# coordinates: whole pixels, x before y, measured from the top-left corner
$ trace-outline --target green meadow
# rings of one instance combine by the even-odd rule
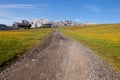
[[[96,55],[98,55],[102,58],[108,61],[111,66],[119,73],[119,77],[120,75],[120,24],[110,24],[106,25],[107,24],[103,25],[93,25],[78,27],[70,27],[60,28],[61,31],[66,35],[70,37],[79,41],[85,45],[85,46],[90,48],[98,54]]]
[[[52,32],[52,29],[31,29],[27,30],[16,30],[4,31],[0,31],[0,65],[1,65],[17,56],[18,57],[23,53],[30,49],[34,46],[38,44],[40,44],[41,40],[42,40],[48,35]]]

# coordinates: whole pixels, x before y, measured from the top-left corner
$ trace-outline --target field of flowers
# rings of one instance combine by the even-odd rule
[[[120,73],[120,24],[110,24],[112,25],[108,24],[110,25],[93,25],[89,26],[77,27],[73,27],[61,28],[60,31],[61,29],[64,33],[65,34],[72,38],[73,38],[79,41],[85,45],[86,46],[90,48],[96,52],[100,57],[108,61],[113,68]]]
[[[20,54],[28,50],[32,47],[40,43],[40,41],[44,38],[50,33],[52,32],[52,29],[32,29],[28,30],[16,30],[4,31],[0,31],[0,65],[4,64],[5,62],[11,59],[12,59],[17,56],[20,56]]]

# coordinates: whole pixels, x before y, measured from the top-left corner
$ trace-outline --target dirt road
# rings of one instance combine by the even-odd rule
[[[54,32],[48,40],[50,40],[49,41],[44,42],[43,47],[40,46],[33,50],[27,53],[22,60],[17,61],[16,63],[9,68],[5,70],[0,73],[0,79],[3,80],[119,80],[117,77],[117,75],[111,68],[107,63],[107,62],[100,59],[94,52],[89,49],[85,47],[80,43],[71,39],[70,39],[62,34],[61,32],[57,31],[55,32]]]

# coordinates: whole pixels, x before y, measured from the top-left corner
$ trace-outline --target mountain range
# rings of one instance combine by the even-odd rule
[[[18,23],[27,23],[31,24],[31,28],[39,28],[44,24],[52,24],[52,27],[56,27],[69,26],[76,26],[89,25],[93,24],[94,23],[87,22],[83,23],[77,22],[70,20],[54,21],[52,20],[42,19],[36,19],[32,21],[23,20],[20,22]],[[15,24],[19,22],[16,22],[12,25],[16,25]],[[16,26],[12,26],[14,27]]]

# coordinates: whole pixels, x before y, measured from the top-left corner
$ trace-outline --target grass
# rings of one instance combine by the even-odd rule
[[[100,57],[108,61],[113,68],[118,72],[118,73],[120,77],[120,24],[110,24],[106,25],[93,25],[89,26],[77,27],[69,27],[59,29],[62,30],[64,34],[68,35],[68,36],[77,40],[84,44],[88,47],[95,51]]]
[[[17,56],[21,56],[20,55],[34,46],[40,43],[40,41],[44,38],[50,33],[52,32],[52,29],[32,29],[28,30],[18,30],[4,31],[0,31],[0,65],[1,65]]]

